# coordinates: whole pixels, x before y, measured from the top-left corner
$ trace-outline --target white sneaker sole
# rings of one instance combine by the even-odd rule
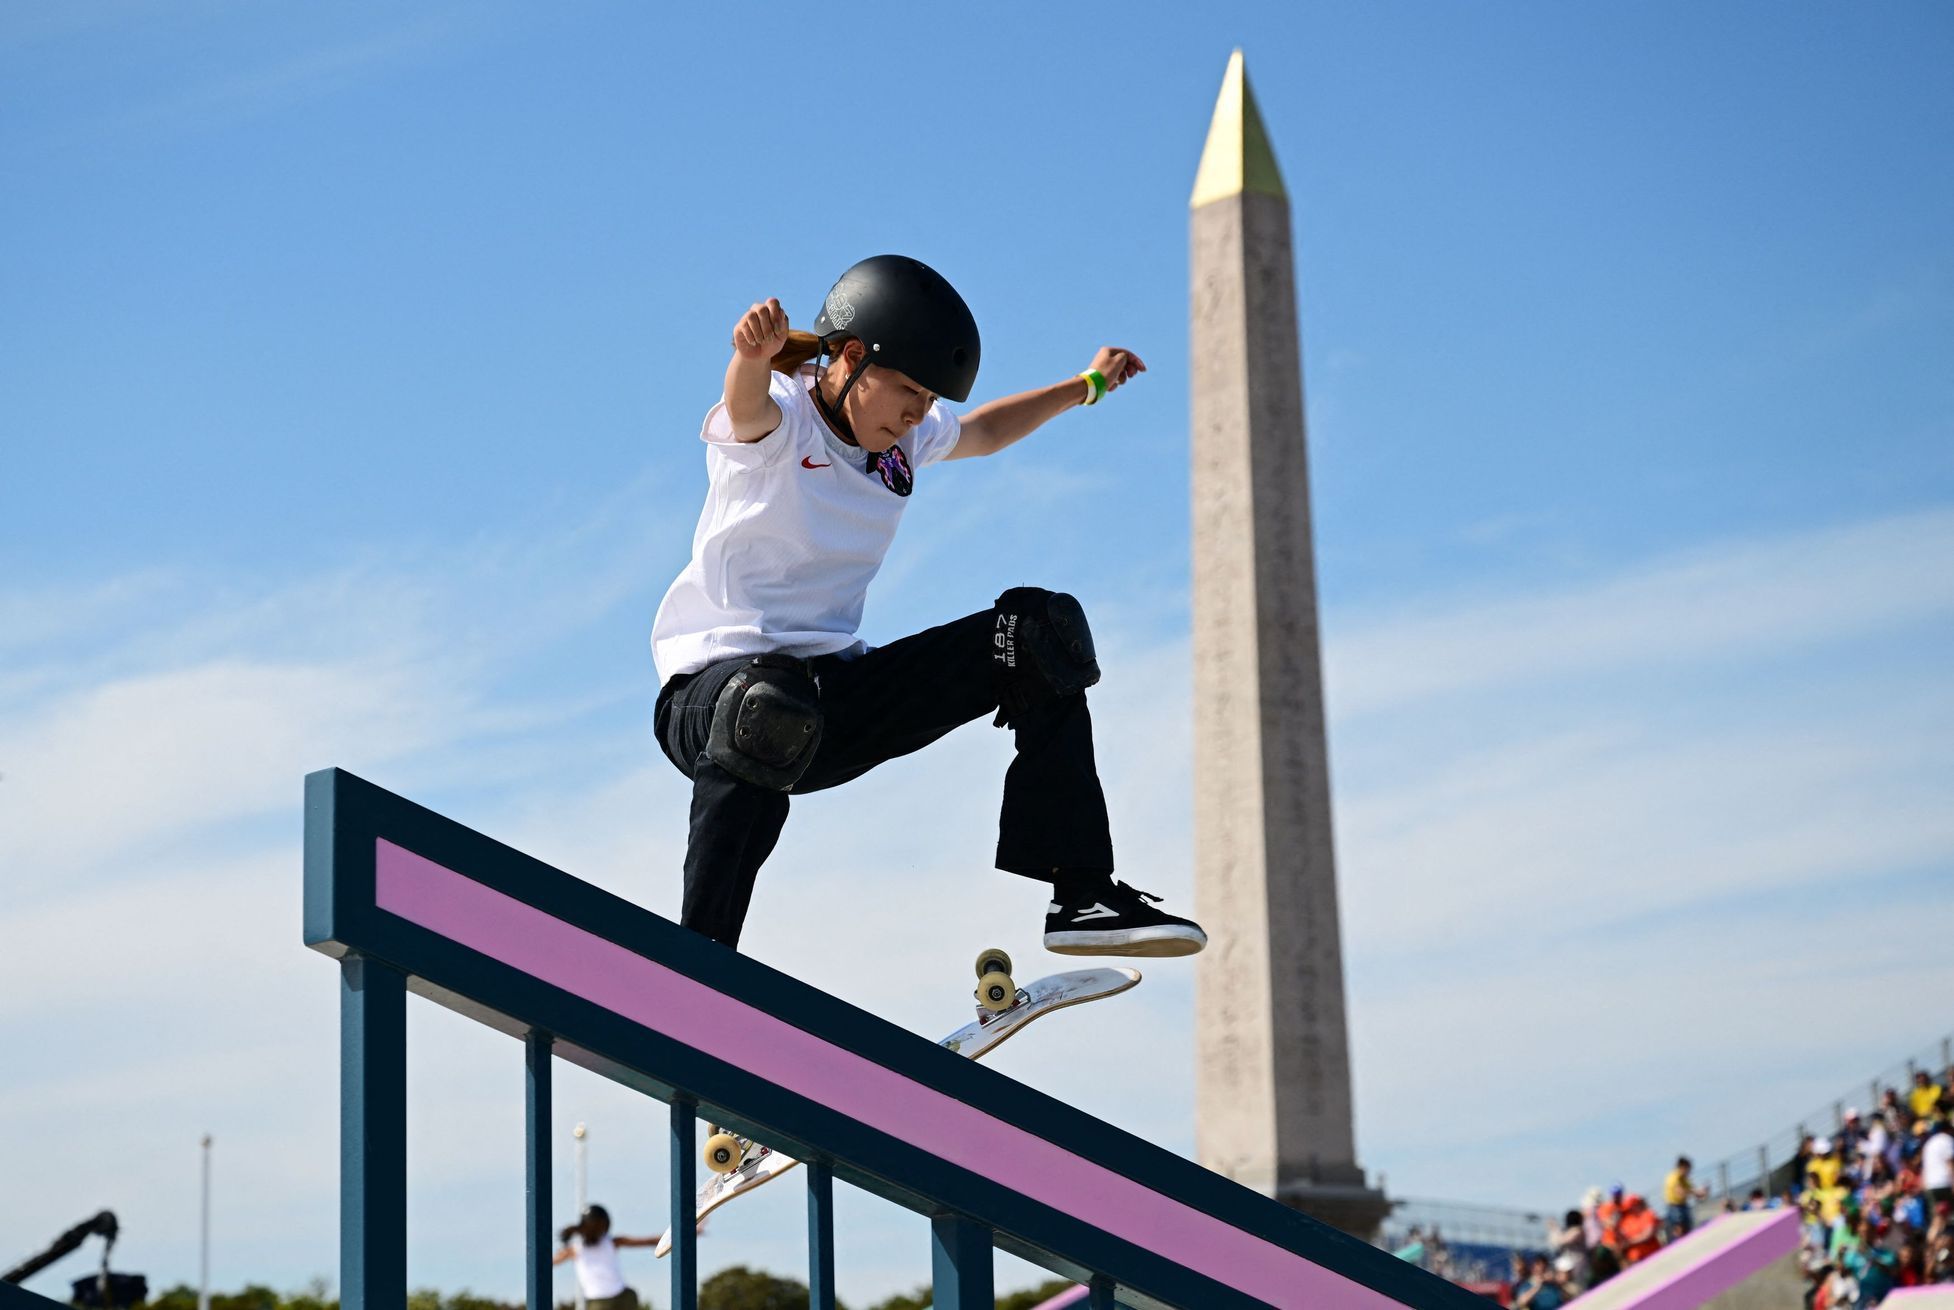
[[[1045,933],[1043,945],[1050,952],[1071,955],[1112,955],[1155,958],[1186,956],[1200,952],[1208,944],[1205,933],[1197,928],[1168,925],[1157,925],[1151,927],[1117,930],[1071,930]]]

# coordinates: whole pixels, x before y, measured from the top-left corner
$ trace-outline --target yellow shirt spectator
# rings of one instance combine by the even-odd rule
[[[1849,1189],[1833,1184],[1809,1189],[1805,1203],[1814,1209],[1821,1220],[1828,1226],[1835,1224],[1842,1214],[1844,1203],[1850,1194]]]
[[[1908,1095],[1909,1107],[1916,1120],[1931,1118],[1943,1095],[1943,1088],[1937,1084],[1929,1083],[1925,1085],[1917,1085],[1910,1089]]]
[[[1830,1154],[1814,1158],[1808,1162],[1807,1172],[1814,1185],[1821,1188],[1830,1188],[1836,1186],[1841,1167],[1841,1161],[1838,1156]]]
[[[1683,1170],[1679,1167],[1669,1172],[1665,1177],[1663,1191],[1665,1203],[1670,1206],[1677,1206],[1687,1204],[1691,1194],[1691,1185],[1685,1178]]]

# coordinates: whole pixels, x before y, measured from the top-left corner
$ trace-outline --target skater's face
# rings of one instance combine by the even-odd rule
[[[874,454],[887,450],[921,421],[937,398],[902,372],[878,366],[869,368],[843,401],[843,412],[861,448]],[[847,364],[831,372],[837,390],[860,364],[866,352],[860,341],[850,340],[844,344],[842,355]]]

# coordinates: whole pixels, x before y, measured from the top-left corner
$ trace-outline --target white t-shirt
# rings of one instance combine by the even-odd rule
[[[1929,1189],[1954,1188],[1954,1135],[1946,1131],[1941,1131],[1931,1135],[1922,1148],[1921,1165],[1922,1187]]]
[[[627,1286],[621,1274],[615,1245],[608,1234],[594,1242],[584,1242],[580,1236],[576,1239],[574,1265],[581,1290],[587,1300],[607,1299],[621,1294]]]
[[[710,409],[702,427],[710,489],[694,535],[691,560],[666,593],[655,618],[651,641],[660,681],[730,658],[778,651],[802,657],[864,650],[858,634],[869,584],[881,566],[907,503],[867,469],[867,452],[840,441],[822,421],[809,390],[815,371],[810,364],[794,376],[772,373],[770,391],[783,416],[775,431],[756,443],[736,443],[723,400]],[[915,471],[947,457],[960,438],[960,420],[939,402],[898,443]]]

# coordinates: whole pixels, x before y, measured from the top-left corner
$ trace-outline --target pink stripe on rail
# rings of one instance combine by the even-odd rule
[[[1394,1300],[974,1108],[380,838],[376,850],[376,904],[386,910],[543,981],[815,1101],[843,1110],[858,1121],[1133,1243],[1168,1255],[1192,1270],[1277,1307],[1336,1305],[1340,1310],[1397,1305]]]

